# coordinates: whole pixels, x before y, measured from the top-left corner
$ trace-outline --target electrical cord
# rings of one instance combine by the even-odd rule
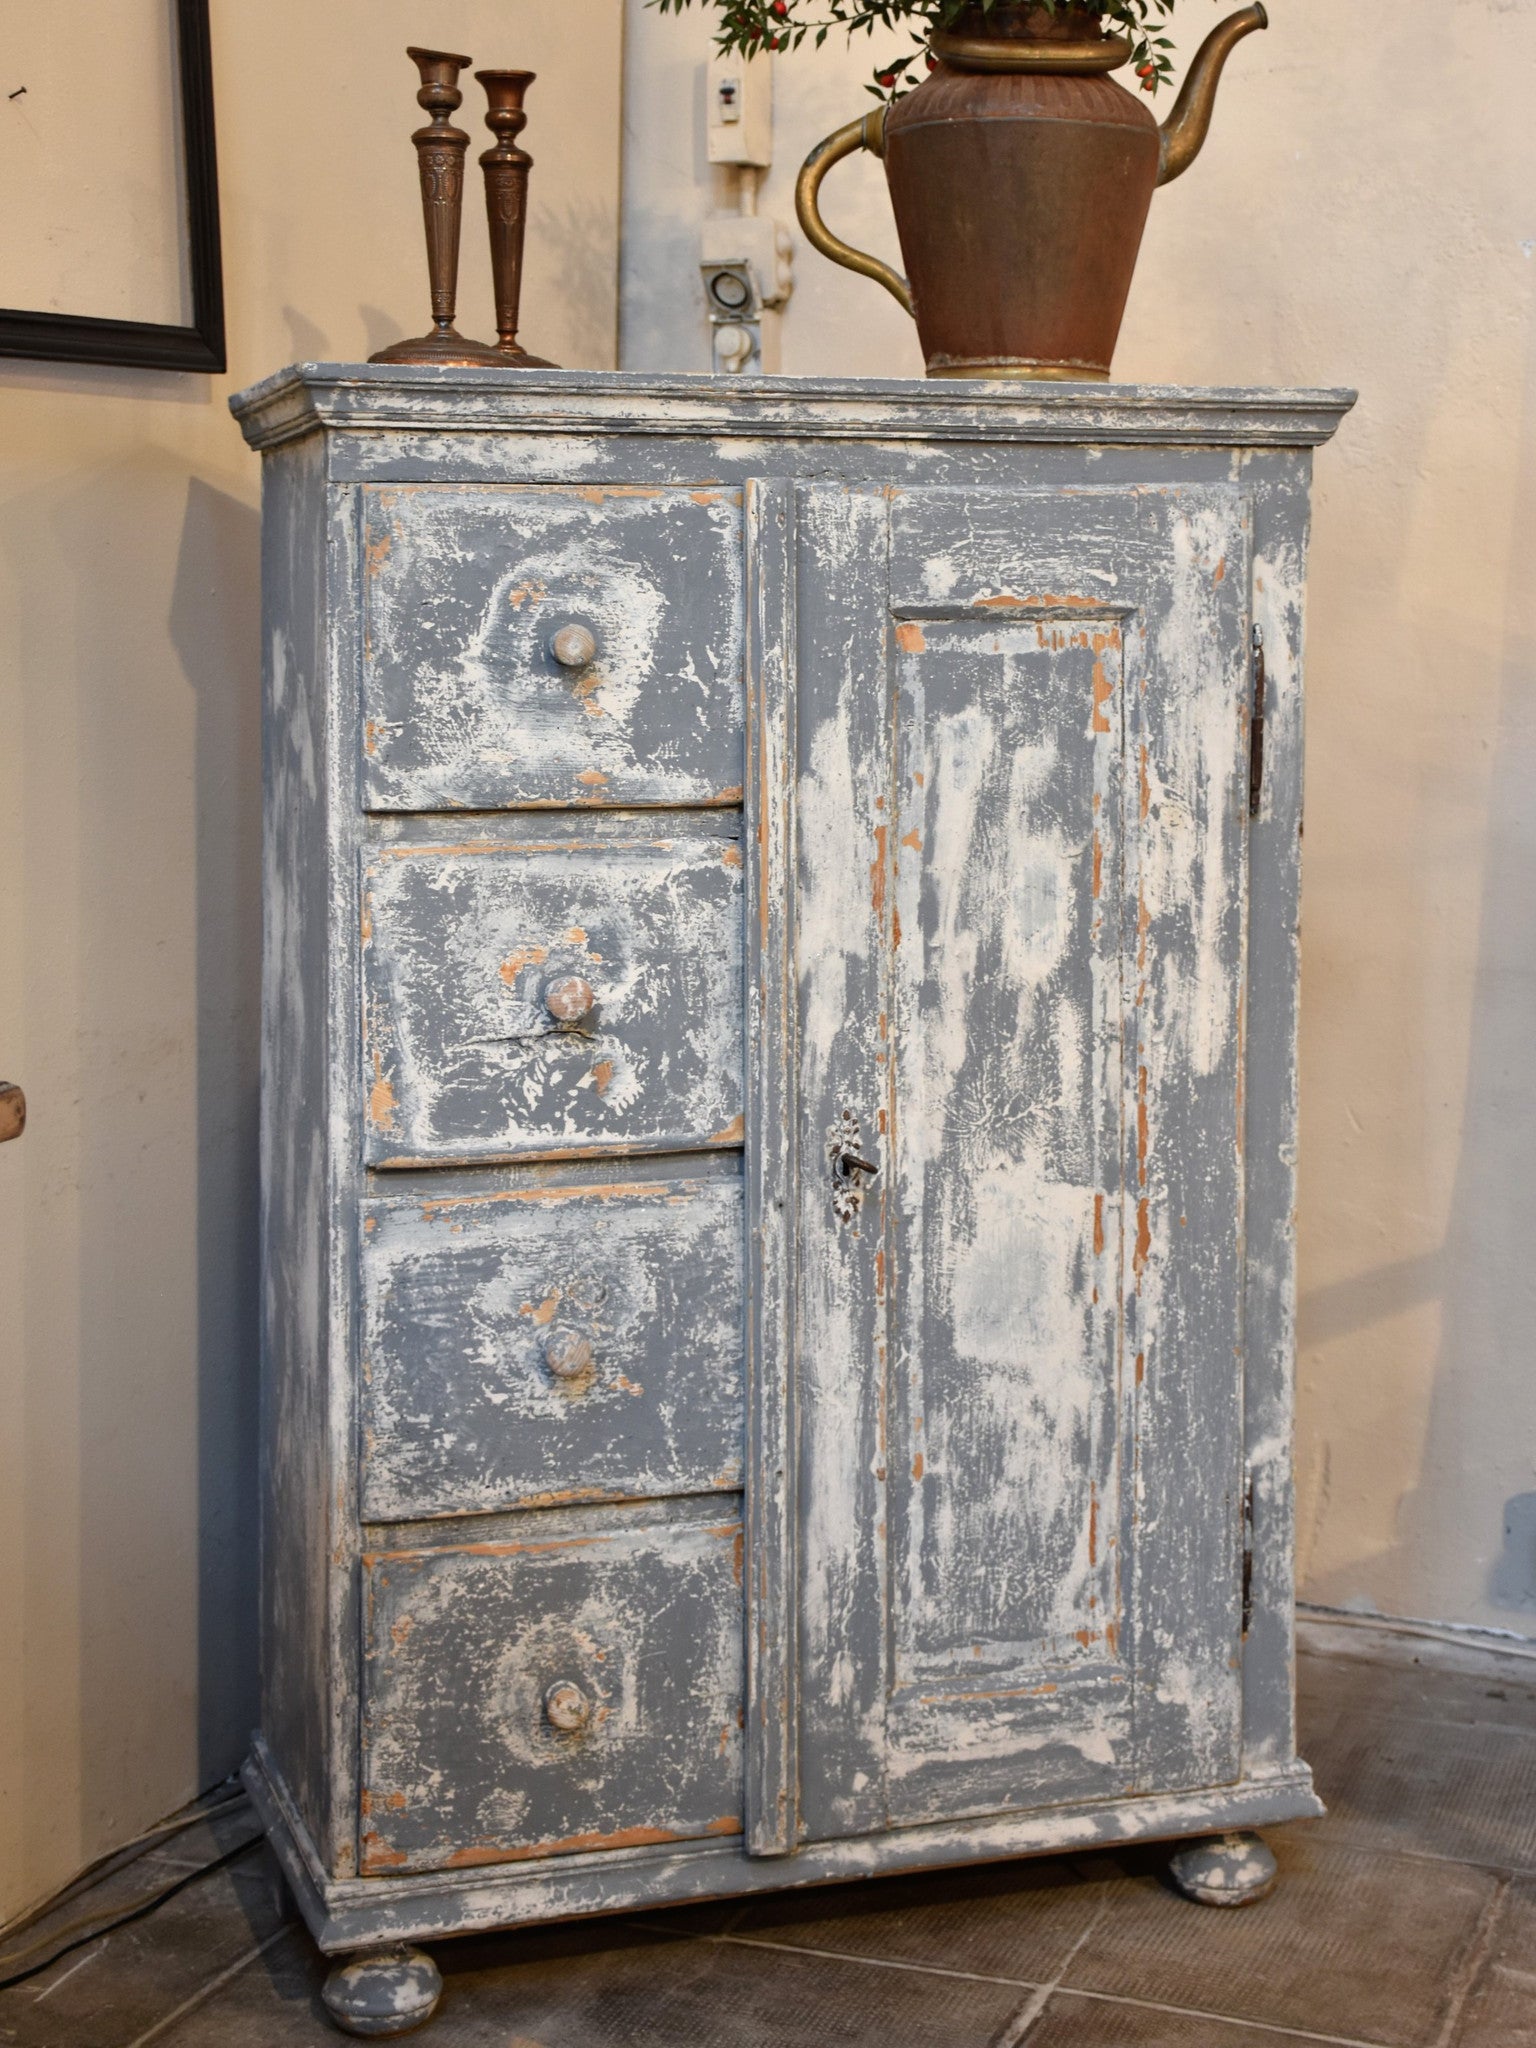
[[[243,1790],[212,1805],[187,1810],[173,1819],[161,1822],[84,1866],[68,1883],[44,1900],[0,1927],[0,1941],[7,1940],[56,1910],[94,1883],[128,1865],[158,1843],[210,1819],[240,1810],[249,1803]],[[236,1781],[232,1778],[222,1782],[227,1785]]]
[[[86,1913],[37,1934],[30,1941],[15,1945],[12,1938],[34,1927],[96,1885],[129,1866],[162,1843],[202,1823],[249,1809],[249,1798],[243,1793],[158,1825],[90,1864],[59,1892],[0,1931],[0,1987],[11,1985],[48,1967],[61,1956],[140,1917],[195,1880],[237,1857],[251,1845],[252,1836],[175,1874],[124,1901]]]

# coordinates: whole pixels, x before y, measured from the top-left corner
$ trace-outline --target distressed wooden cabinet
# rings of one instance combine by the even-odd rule
[[[339,2017],[402,2023],[431,2005],[431,1964],[385,1945],[549,1917],[1121,1839],[1218,1835],[1319,1810],[1292,1737],[1290,1435],[1302,610],[1310,466],[1349,394],[675,379],[325,367],[285,372],[235,402],[266,463],[265,1696],[249,1784],[321,1946],[365,1955],[332,1983]],[[1248,1896],[1263,1853],[1236,1842],[1187,1854],[1180,1876],[1200,1896]]]

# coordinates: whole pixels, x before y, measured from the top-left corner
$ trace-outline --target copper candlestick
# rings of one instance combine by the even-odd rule
[[[556,367],[523,349],[517,340],[526,220],[527,184],[533,160],[514,140],[528,121],[522,101],[536,74],[517,70],[481,70],[474,75],[486,90],[488,105],[486,121],[495,138],[495,145],[479,157],[485,179],[498,336],[497,353],[504,363],[522,367]]]
[[[471,138],[448,120],[463,100],[456,84],[459,72],[473,60],[467,56],[412,47],[406,53],[417,65],[421,80],[417,102],[431,117],[430,125],[414,132],[424,214],[434,326],[428,334],[391,345],[370,357],[373,362],[403,364],[488,365],[505,363],[498,350],[459,335],[454,325],[465,155]]]

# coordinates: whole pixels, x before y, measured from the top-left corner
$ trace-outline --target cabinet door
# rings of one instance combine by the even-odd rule
[[[784,1024],[754,1041],[753,1118],[782,1091],[783,1161],[799,1155],[792,1191],[761,1127],[758,1214],[795,1202],[794,1271],[779,1324],[756,1335],[757,1442],[770,1443],[777,1414],[794,1446],[779,1518],[754,1514],[753,1642],[798,1647],[798,1697],[760,1649],[750,1727],[781,1721],[774,1768],[749,1767],[755,1849],[933,1819],[1232,1781],[1239,1767],[1242,1248],[1241,1031],[1244,986],[1248,573],[1245,499],[1223,487],[1055,492],[804,490],[782,505],[778,547],[794,653],[776,690],[754,692],[759,903],[788,892]]]

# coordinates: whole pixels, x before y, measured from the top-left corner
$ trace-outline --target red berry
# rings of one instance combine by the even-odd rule
[[[877,82],[882,88],[889,89],[895,86],[896,80],[894,72],[885,72],[877,75]]]
[[[926,63],[927,69],[931,71],[937,68],[937,58],[930,52],[926,58]]]
[[[784,18],[788,11],[787,0],[772,0],[772,11],[778,18]]]

